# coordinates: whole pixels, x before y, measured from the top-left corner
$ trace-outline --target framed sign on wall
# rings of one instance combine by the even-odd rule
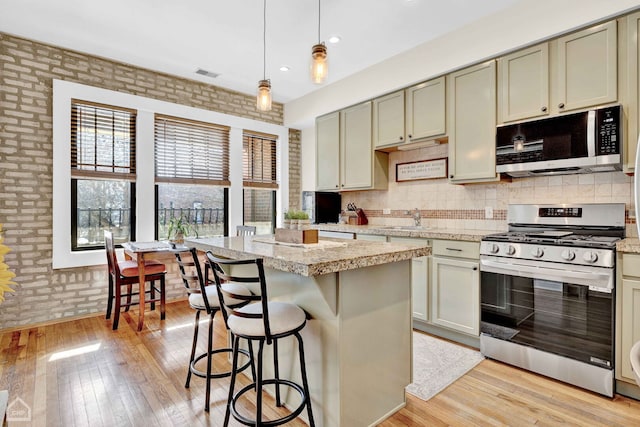
[[[396,164],[396,182],[426,179],[447,178],[447,158],[439,158],[441,159],[436,159]]]

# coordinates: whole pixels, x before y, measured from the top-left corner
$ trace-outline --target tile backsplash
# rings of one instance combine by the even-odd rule
[[[446,178],[396,182],[396,164],[401,163],[447,157],[447,143],[438,146],[409,151],[392,152],[389,156],[389,188],[385,191],[342,192],[343,206],[350,201],[364,209],[371,224],[398,225],[413,224],[411,214],[417,207],[420,211],[423,225],[434,228],[451,229],[456,228],[503,231],[507,229],[506,211],[508,204],[535,203],[625,203],[627,212],[627,236],[637,236],[634,214],[635,210],[633,199],[633,178],[622,172],[607,172],[587,174],[524,178],[515,178],[510,182],[483,184],[457,185],[449,184]],[[486,218],[486,213],[493,214],[491,219]]]

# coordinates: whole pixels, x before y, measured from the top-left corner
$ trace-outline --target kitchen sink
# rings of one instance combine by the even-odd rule
[[[378,228],[389,230],[427,230],[431,227],[419,226],[384,226]]]

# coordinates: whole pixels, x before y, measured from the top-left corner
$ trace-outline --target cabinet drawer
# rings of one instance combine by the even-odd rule
[[[432,251],[433,255],[464,258],[479,259],[479,243],[477,242],[460,241],[450,240],[433,240],[433,244]]]
[[[622,271],[624,276],[631,276],[640,277],[640,255],[628,254],[624,253],[622,256]]]

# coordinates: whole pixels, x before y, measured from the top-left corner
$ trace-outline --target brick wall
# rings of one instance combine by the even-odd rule
[[[96,267],[52,270],[52,79],[59,79],[263,121],[278,124],[283,124],[283,105],[275,103],[271,112],[256,111],[254,97],[210,85],[149,70],[0,33],[0,223],[4,224],[5,244],[13,249],[6,257],[6,262],[16,274],[17,287],[15,294],[5,294],[6,300],[0,307],[0,329],[104,311],[106,306],[106,267]],[[290,175],[291,200],[298,200],[300,192],[300,131],[291,130],[290,164],[296,167]],[[167,261],[171,274],[168,284],[170,298],[184,296],[176,274],[175,263]]]

